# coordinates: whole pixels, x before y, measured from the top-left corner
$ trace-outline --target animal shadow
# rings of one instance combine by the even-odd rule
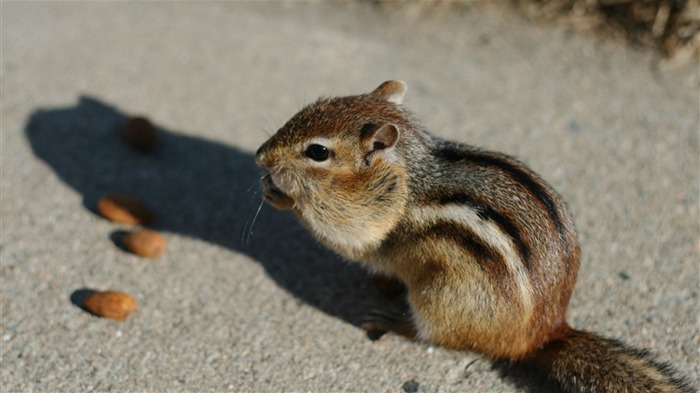
[[[264,207],[257,218],[252,233],[249,227],[260,203],[259,186],[260,170],[255,164],[253,154],[230,146],[158,127],[159,141],[155,150],[145,154],[129,147],[121,137],[122,127],[130,116],[93,97],[82,96],[74,107],[38,109],[29,118],[24,132],[35,155],[53,169],[60,179],[81,195],[83,207],[94,214],[99,197],[109,193],[123,193],[141,198],[154,208],[158,218],[153,228],[166,233],[173,233],[203,240],[249,256],[262,265],[266,272],[279,286],[298,299],[330,315],[359,327],[367,310],[386,303],[401,303],[380,294],[362,269],[346,262],[318,245],[299,224],[292,214]],[[503,363],[496,363],[492,366],[505,379],[529,392],[541,391],[543,380],[527,372]],[[83,288],[72,293],[69,298],[73,304],[84,309],[83,301],[94,290]],[[115,245],[121,248],[122,232],[117,231],[108,236]]]
[[[234,147],[158,127],[159,142],[155,151],[145,154],[133,149],[122,140],[122,127],[130,116],[95,98],[82,96],[76,106],[36,110],[30,117],[25,128],[26,136],[36,156],[49,165],[62,180],[82,196],[84,208],[95,214],[99,198],[108,193],[123,193],[141,198],[154,208],[158,217],[153,227],[166,233],[174,233],[204,240],[247,255],[261,264],[267,273],[277,284],[302,301],[356,326],[360,326],[363,312],[371,306],[367,303],[377,294],[363,270],[342,260],[319,246],[298,223],[292,214],[262,207],[251,233],[250,226],[261,201],[259,186],[260,169],[255,164],[253,154]],[[113,233],[110,239],[120,247],[118,233]]]

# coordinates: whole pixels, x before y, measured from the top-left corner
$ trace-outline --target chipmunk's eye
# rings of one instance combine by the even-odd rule
[[[304,155],[314,160],[319,162],[327,160],[330,156],[331,152],[327,147],[317,144],[312,144],[307,147],[304,153]]]

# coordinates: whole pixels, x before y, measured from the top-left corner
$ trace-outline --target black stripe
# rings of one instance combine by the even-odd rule
[[[369,189],[371,193],[376,194],[375,199],[376,202],[384,202],[388,201],[393,198],[394,194],[398,185],[398,176],[390,174],[385,174],[379,179],[370,185]]]
[[[570,252],[569,245],[566,239],[565,229],[553,202],[549,195],[542,185],[529,174],[502,158],[484,152],[474,151],[465,151],[454,145],[442,144],[433,150],[433,155],[438,158],[451,162],[456,162],[464,160],[483,166],[495,167],[507,173],[515,180],[521,184],[531,192],[544,206],[547,211],[550,218],[556,227],[567,256]]]
[[[509,274],[507,266],[503,256],[498,251],[493,249],[489,244],[482,242],[480,238],[468,228],[449,221],[437,221],[416,235],[420,238],[426,238],[430,237],[450,240],[456,243],[466,250],[470,254],[478,258],[480,268],[485,272],[495,277],[502,277]]]
[[[392,177],[387,186],[385,190],[386,193],[389,194],[393,193],[396,189],[398,185],[398,181],[396,176],[395,176],[393,177]]]
[[[481,219],[493,221],[503,231],[508,234],[513,241],[527,270],[530,270],[530,260],[531,252],[529,247],[522,238],[520,231],[512,220],[508,217],[496,211],[491,207],[482,203],[478,203],[469,195],[465,193],[457,193],[441,197],[439,201],[440,205],[453,204],[465,205],[474,210]]]

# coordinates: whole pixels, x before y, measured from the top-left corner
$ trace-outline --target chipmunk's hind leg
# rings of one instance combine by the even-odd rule
[[[417,338],[418,333],[409,311],[400,311],[380,309],[373,309],[365,316],[362,328],[366,331],[369,338],[374,341],[377,340],[387,332],[391,332],[413,340]]]

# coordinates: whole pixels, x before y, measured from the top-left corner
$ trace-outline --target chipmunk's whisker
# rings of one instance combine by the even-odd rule
[[[253,207],[247,218],[243,229],[241,232],[241,245],[245,244],[246,234],[251,232],[254,221],[257,216],[257,212],[259,212],[264,201],[262,198],[260,204],[256,210],[254,204],[254,200],[256,196],[260,195],[260,189],[254,189],[250,199],[248,205]],[[253,187],[252,185],[248,190],[249,193]],[[248,241],[250,237],[248,234]],[[253,220],[250,220],[252,216]],[[256,211],[256,213],[252,212]]]
[[[259,180],[255,180],[251,185],[248,189],[247,187],[246,193],[250,193],[256,186],[261,184],[260,181],[262,180],[262,176]],[[258,191],[257,189],[256,191]]]
[[[253,234],[253,228],[259,215],[261,209],[264,203],[264,199],[263,201],[262,199],[256,211],[250,226],[249,228],[248,235],[246,241],[246,245],[249,244],[251,235]]]

